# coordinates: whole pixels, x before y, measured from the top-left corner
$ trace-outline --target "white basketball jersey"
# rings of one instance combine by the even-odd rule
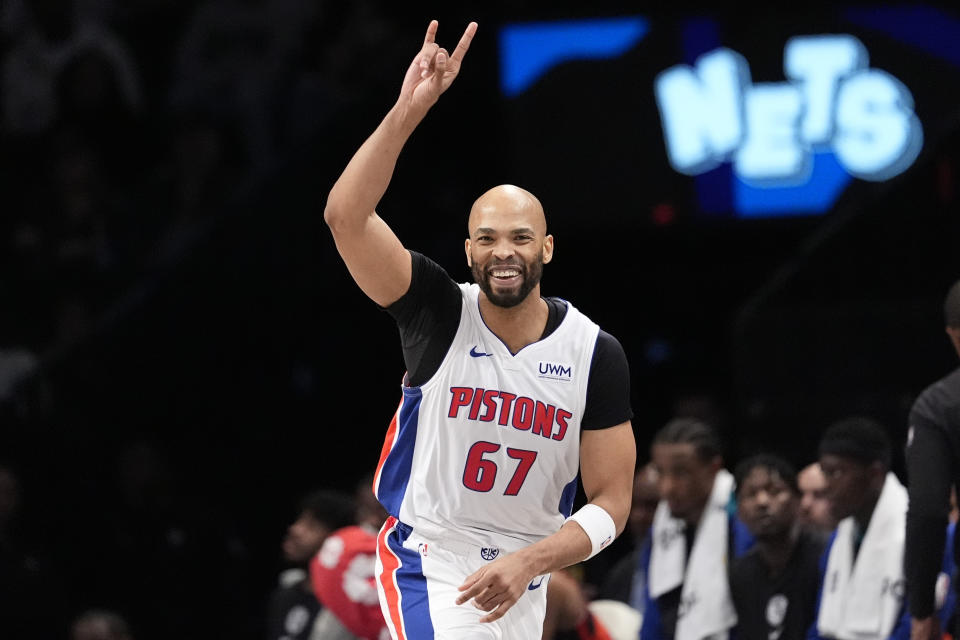
[[[505,344],[485,325],[478,308],[479,286],[461,284],[462,304],[459,328],[439,369],[422,387],[403,387],[403,398],[388,431],[374,482],[375,494],[390,513],[426,536],[452,534],[467,541],[512,550],[537,541],[557,531],[571,511],[577,488],[581,418],[585,407],[588,376],[599,327],[567,302],[567,314],[547,338],[528,345],[512,356]]]

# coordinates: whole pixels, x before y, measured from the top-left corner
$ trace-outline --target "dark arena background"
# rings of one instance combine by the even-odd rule
[[[325,196],[344,165],[392,104],[430,18],[440,19],[439,43],[452,48],[469,19],[481,24],[460,76],[408,143],[379,211],[407,246],[435,258],[458,280],[470,279],[462,250],[472,199],[496,183],[518,183],[541,197],[556,244],[555,261],[545,269],[542,292],[570,300],[621,341],[629,358],[639,458],[645,461],[652,432],[674,415],[700,415],[721,430],[729,465],[761,448],[781,453],[800,466],[814,459],[818,436],[832,420],[855,414],[878,418],[897,444],[894,469],[901,472],[907,412],[918,391],[956,365],[940,314],[943,295],[960,274],[960,12],[946,5],[793,4],[793,11],[678,2],[665,9],[638,3],[404,3],[301,0],[5,0],[0,7],[3,118],[0,133],[0,464],[19,477],[19,509],[0,528],[30,562],[26,577],[0,568],[0,637],[66,638],[70,619],[92,606],[122,612],[136,638],[263,638],[266,600],[283,566],[279,544],[304,492],[325,487],[348,491],[376,465],[385,430],[398,401],[403,366],[396,327],[351,281],[322,219]]]

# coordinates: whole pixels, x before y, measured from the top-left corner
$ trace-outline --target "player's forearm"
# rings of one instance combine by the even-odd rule
[[[398,102],[389,112],[374,132],[361,146],[351,159],[329,193],[324,213],[325,222],[336,232],[340,228],[363,224],[374,212],[389,184],[402,148],[426,112],[413,111]]]
[[[523,562],[531,576],[547,574],[567,567],[587,559],[593,551],[594,544],[590,536],[580,523],[570,519],[555,533],[534,544],[522,549],[515,554],[518,560]],[[622,532],[629,512],[630,498],[617,500],[604,493],[593,497],[590,504],[602,507],[613,520],[617,536]]]
[[[592,548],[591,542],[587,535],[577,523],[571,521],[564,524],[559,531],[536,543],[515,553],[525,562],[531,575],[543,575],[577,563],[588,557]]]

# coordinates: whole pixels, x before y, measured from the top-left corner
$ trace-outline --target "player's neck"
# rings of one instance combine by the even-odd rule
[[[521,303],[508,308],[495,305],[481,292],[479,299],[479,310],[486,325],[508,348],[514,354],[524,347],[539,340],[545,328],[549,313],[548,305],[540,296],[540,288],[538,284]]]

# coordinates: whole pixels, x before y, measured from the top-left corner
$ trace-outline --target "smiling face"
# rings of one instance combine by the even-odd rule
[[[468,223],[469,237],[465,243],[467,261],[472,271],[474,279],[490,302],[501,307],[513,307],[527,299],[531,292],[538,289],[543,265],[552,260],[553,238],[546,234],[546,222],[541,204],[533,195],[522,189],[509,185],[501,185],[486,192],[473,205]]]

